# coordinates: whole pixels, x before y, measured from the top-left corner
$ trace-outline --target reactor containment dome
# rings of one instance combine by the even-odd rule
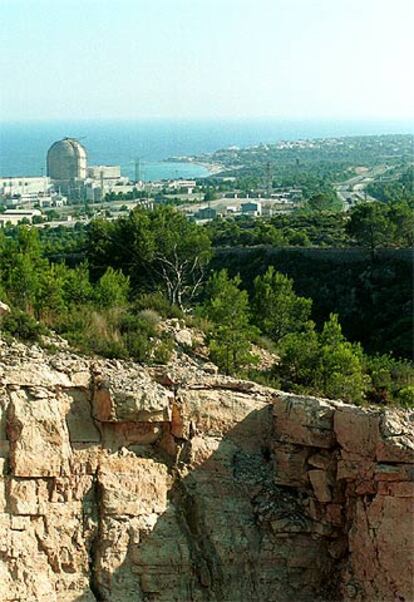
[[[47,175],[53,180],[64,183],[73,182],[86,179],[87,175],[87,155],[86,150],[82,144],[77,140],[72,138],[65,138],[54,143],[49,149],[47,156]]]

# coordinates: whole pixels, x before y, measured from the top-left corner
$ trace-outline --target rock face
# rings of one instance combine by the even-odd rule
[[[37,347],[0,344],[0,600],[4,602],[130,602],[202,602],[286,602],[387,601],[412,602],[414,598],[413,577],[414,413],[392,410],[362,409],[336,402],[292,395],[218,375],[214,367],[178,353],[169,367],[144,368],[127,362],[82,359],[65,350],[49,356]]]

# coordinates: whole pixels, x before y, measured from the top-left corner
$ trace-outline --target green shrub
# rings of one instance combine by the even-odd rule
[[[176,306],[172,306],[166,297],[160,292],[155,292],[151,293],[146,293],[138,296],[134,302],[134,309],[137,313],[141,310],[152,310],[158,313],[162,318],[175,318],[182,319],[184,315],[181,309]]]
[[[121,306],[126,305],[129,292],[129,277],[125,276],[121,271],[114,270],[112,267],[108,267],[106,271],[99,280],[95,288],[95,301],[98,306],[102,308],[111,308],[115,306]]]
[[[126,313],[120,321],[119,326],[120,332],[125,343],[129,356],[140,362],[149,361],[153,345],[153,341],[157,335],[156,323],[154,321],[154,311],[148,314],[148,310],[143,310],[137,315]]]
[[[2,318],[1,327],[2,331],[7,333],[12,336],[28,342],[34,342],[39,340],[40,335],[48,334],[47,328],[30,315],[23,311],[16,309]]]
[[[249,323],[249,305],[247,292],[239,289],[240,277],[229,278],[226,270],[222,270],[213,274],[209,280],[207,288],[208,298],[203,307],[203,314],[212,324],[211,330],[206,337],[212,360],[227,374],[235,374],[239,371],[256,362],[256,358],[251,353],[251,341],[257,333],[257,329]]]
[[[406,408],[414,409],[414,385],[409,385],[411,386],[404,387],[399,390],[396,397],[399,405]]]
[[[365,369],[372,381],[372,386],[368,393],[368,398],[371,402],[384,404],[395,403],[406,406],[410,406],[410,391],[414,391],[414,365],[409,360],[399,360],[389,354],[377,355],[373,356],[365,356]]]
[[[154,310],[152,309],[146,309],[139,311],[138,316],[141,319],[154,326],[154,327],[158,325],[160,323],[161,319],[160,315]]]
[[[170,361],[174,348],[174,343],[173,339],[169,336],[165,336],[160,340],[157,343],[154,349],[153,356],[153,361],[158,364],[166,364]]]
[[[359,403],[365,400],[365,394],[370,380],[363,368],[363,354],[362,349],[359,345],[348,342],[343,335],[336,314],[332,314],[325,324],[321,333],[317,333],[312,322],[308,323],[305,332],[287,334],[282,340],[279,347],[280,353],[280,363],[274,366],[274,377],[280,377],[283,387],[298,393],[308,393],[336,399],[341,399],[353,403]]]

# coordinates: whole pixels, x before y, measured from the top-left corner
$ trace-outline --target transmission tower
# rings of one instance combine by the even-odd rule
[[[134,175],[135,183],[138,183],[140,180],[140,159],[141,158],[137,157],[134,162]]]
[[[266,190],[267,198],[270,198],[272,190],[272,183],[271,166],[270,162],[266,162]]]

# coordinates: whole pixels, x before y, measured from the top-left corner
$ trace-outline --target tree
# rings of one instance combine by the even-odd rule
[[[211,241],[206,231],[188,220],[183,214],[169,207],[163,207],[151,214],[151,226],[152,234],[156,243],[152,264],[152,269],[158,274],[160,281],[169,301],[173,305],[177,305],[182,309],[184,302],[193,300],[204,280],[206,266],[211,256]]]
[[[305,231],[291,231],[285,234],[289,244],[293,246],[308,247],[311,245],[310,239]]]
[[[49,314],[55,314],[59,312],[63,312],[65,308],[63,293],[63,287],[65,275],[65,268],[58,264],[46,266],[38,275],[37,289],[35,297],[35,308],[38,319],[46,319]]]
[[[380,202],[373,202],[358,205],[352,209],[350,219],[346,227],[347,231],[357,242],[360,246],[368,248],[373,256],[377,248],[381,246],[386,246],[393,241],[395,234],[395,226],[390,220],[388,214],[388,207],[384,204]]]
[[[217,194],[214,189],[210,188],[209,188],[204,195],[203,201],[204,200],[205,202],[209,202],[216,199],[217,198]]]
[[[102,308],[108,308],[126,305],[128,299],[129,285],[129,278],[124,275],[121,271],[116,271],[109,266],[106,271],[99,280],[95,288],[95,297],[97,305]]]
[[[275,342],[279,342],[288,332],[299,332],[303,330],[310,317],[313,300],[297,296],[293,289],[293,280],[275,270],[271,265],[264,275],[256,277],[254,284],[255,289],[253,305],[256,323],[263,333],[272,338]]]
[[[192,223],[181,213],[170,207],[157,207],[153,212],[138,208],[131,212],[128,217],[119,219],[109,225],[101,221],[93,222],[88,231],[88,255],[94,275],[102,275],[103,266],[109,266],[122,271],[129,276],[134,289],[164,289],[170,303],[183,307],[184,303],[193,300],[204,280],[205,268],[211,256],[211,243],[207,231]]]
[[[307,392],[311,391],[314,384],[315,372],[318,365],[319,342],[317,333],[313,322],[308,322],[304,331],[300,332],[289,333],[285,336],[278,349],[280,357],[279,363],[275,365],[273,369],[278,377],[281,377],[282,386],[289,390],[294,390],[300,392]]]
[[[207,285],[207,294],[208,300],[204,303],[203,313],[213,324],[208,337],[208,342],[212,358],[226,374],[234,373],[254,360],[250,350],[252,337],[256,334],[256,330],[249,322],[249,305],[247,292],[239,289],[240,280],[238,276],[232,279],[229,278],[226,270],[222,270],[212,275]]]
[[[322,211],[333,210],[339,208],[339,202],[335,194],[322,193],[318,193],[310,197],[307,203],[309,208],[315,211]]]
[[[282,386],[301,393],[309,393],[356,403],[363,401],[370,382],[369,376],[365,373],[363,352],[360,345],[348,342],[343,335],[338,319],[335,314],[331,314],[329,320],[325,323],[321,333],[316,333],[313,322],[308,322],[304,332],[287,334],[279,347],[280,361],[274,368],[275,375],[282,379]]]
[[[90,282],[88,268],[86,263],[83,263],[75,268],[66,270],[63,286],[63,292],[65,303],[69,305],[70,304],[82,305],[90,301],[93,295],[93,288]]]
[[[315,376],[316,386],[325,395],[331,398],[338,398],[355,403],[361,402],[364,398],[369,379],[363,372],[363,352],[360,344],[352,344],[345,339],[337,315],[331,314],[324,326],[319,338],[319,365]]]
[[[414,243],[414,210],[405,202],[395,202],[388,205],[388,215],[391,222],[394,226],[394,242],[399,246],[413,247]]]
[[[9,295],[14,305],[23,310],[28,311],[33,307],[38,287],[38,277],[32,260],[28,254],[19,253],[13,257],[13,265],[9,268],[7,287],[9,291]]]

